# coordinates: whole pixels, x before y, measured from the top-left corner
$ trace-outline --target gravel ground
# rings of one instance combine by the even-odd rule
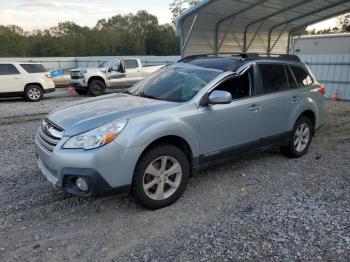
[[[243,159],[206,170],[191,178],[184,196],[176,204],[161,210],[149,211],[137,206],[130,196],[110,196],[96,199],[67,196],[52,187],[41,175],[37,167],[33,144],[35,132],[45,114],[58,107],[86,98],[82,96],[67,96],[64,90],[58,90],[39,103],[26,103],[20,99],[0,100],[0,165],[0,261],[190,261],[261,260],[265,261],[312,260],[350,261],[350,103],[328,101],[329,118],[317,133],[309,152],[305,157],[298,159],[286,159],[276,150],[250,155]]]

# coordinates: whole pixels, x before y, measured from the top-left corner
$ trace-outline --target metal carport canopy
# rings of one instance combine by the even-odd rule
[[[235,53],[242,53],[277,54],[289,53],[292,32],[300,28],[320,22],[333,17],[341,15],[350,11],[350,0],[336,0],[228,0],[203,0],[182,14],[177,21],[177,34],[180,38],[181,46],[181,56],[185,56],[201,54]]]

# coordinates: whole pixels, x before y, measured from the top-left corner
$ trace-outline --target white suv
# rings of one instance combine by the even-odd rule
[[[41,63],[25,63],[17,62],[13,63],[7,62],[0,62],[0,97],[23,97],[27,100],[32,102],[36,102],[42,99],[44,93],[55,92],[55,85],[51,78],[50,74]]]

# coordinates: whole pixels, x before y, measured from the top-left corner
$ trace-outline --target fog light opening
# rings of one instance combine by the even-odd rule
[[[86,192],[90,189],[89,188],[87,181],[84,179],[79,177],[79,178],[76,179],[75,183],[78,189],[84,192]]]

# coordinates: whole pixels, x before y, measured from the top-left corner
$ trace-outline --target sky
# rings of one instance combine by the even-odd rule
[[[117,14],[122,14],[135,13],[139,10],[145,10],[157,16],[161,24],[170,23],[171,19],[171,14],[169,10],[169,5],[172,0],[0,0],[0,25],[17,24],[26,30],[41,29],[49,28],[56,25],[60,22],[65,21],[72,21],[82,26],[87,26],[94,27],[99,19],[112,17]]]
[[[122,14],[135,13],[139,10],[147,10],[148,12],[157,16],[161,24],[170,23],[171,19],[171,15],[169,9],[170,0],[82,0],[0,0],[0,25],[6,25],[13,24],[18,25],[28,31],[35,29],[44,29],[52,27],[63,21],[72,21],[82,26],[94,27],[99,19],[112,17],[117,14]],[[316,28],[317,30],[336,26],[336,20],[334,19],[311,27],[311,29]]]

